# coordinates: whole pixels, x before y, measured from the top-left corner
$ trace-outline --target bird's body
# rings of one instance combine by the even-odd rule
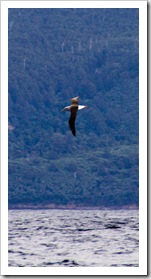
[[[70,106],[66,106],[62,111],[70,111],[69,125],[73,135],[76,136],[75,122],[77,114],[77,111],[87,107],[88,106],[80,105],[78,103],[78,98],[80,97],[75,97],[71,99],[71,104]]]

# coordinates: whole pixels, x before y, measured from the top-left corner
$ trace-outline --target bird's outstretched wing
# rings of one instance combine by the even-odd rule
[[[70,113],[71,111],[71,114],[69,120],[69,126],[71,130],[73,135],[76,136],[75,122],[78,108],[78,106],[71,108]]]

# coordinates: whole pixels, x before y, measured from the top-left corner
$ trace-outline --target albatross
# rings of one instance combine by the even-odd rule
[[[84,105],[80,105],[79,106],[78,101],[79,96],[76,97],[72,98],[71,100],[71,104],[70,106],[66,106],[63,110],[62,108],[62,112],[65,111],[70,111],[69,126],[73,135],[76,136],[75,122],[77,114],[77,111],[88,107]]]

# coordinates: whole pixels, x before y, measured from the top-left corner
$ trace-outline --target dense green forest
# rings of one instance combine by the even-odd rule
[[[60,205],[91,206],[119,206],[138,205],[139,201],[139,156],[138,152],[139,124],[139,33],[139,9],[47,9],[9,9],[8,36],[9,62],[8,85],[9,89],[8,93],[9,113],[8,125],[9,141],[9,207],[20,205],[45,205],[49,204]],[[89,106],[86,110],[79,111],[76,121],[77,137],[73,136],[68,126],[69,112],[61,112],[63,107],[70,104],[70,99],[78,94],[80,103]]]

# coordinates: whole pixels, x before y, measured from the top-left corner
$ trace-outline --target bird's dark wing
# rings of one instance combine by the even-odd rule
[[[71,111],[71,114],[69,120],[69,125],[73,135],[76,136],[75,123],[77,113],[78,107],[78,106],[71,108],[70,113]]]

